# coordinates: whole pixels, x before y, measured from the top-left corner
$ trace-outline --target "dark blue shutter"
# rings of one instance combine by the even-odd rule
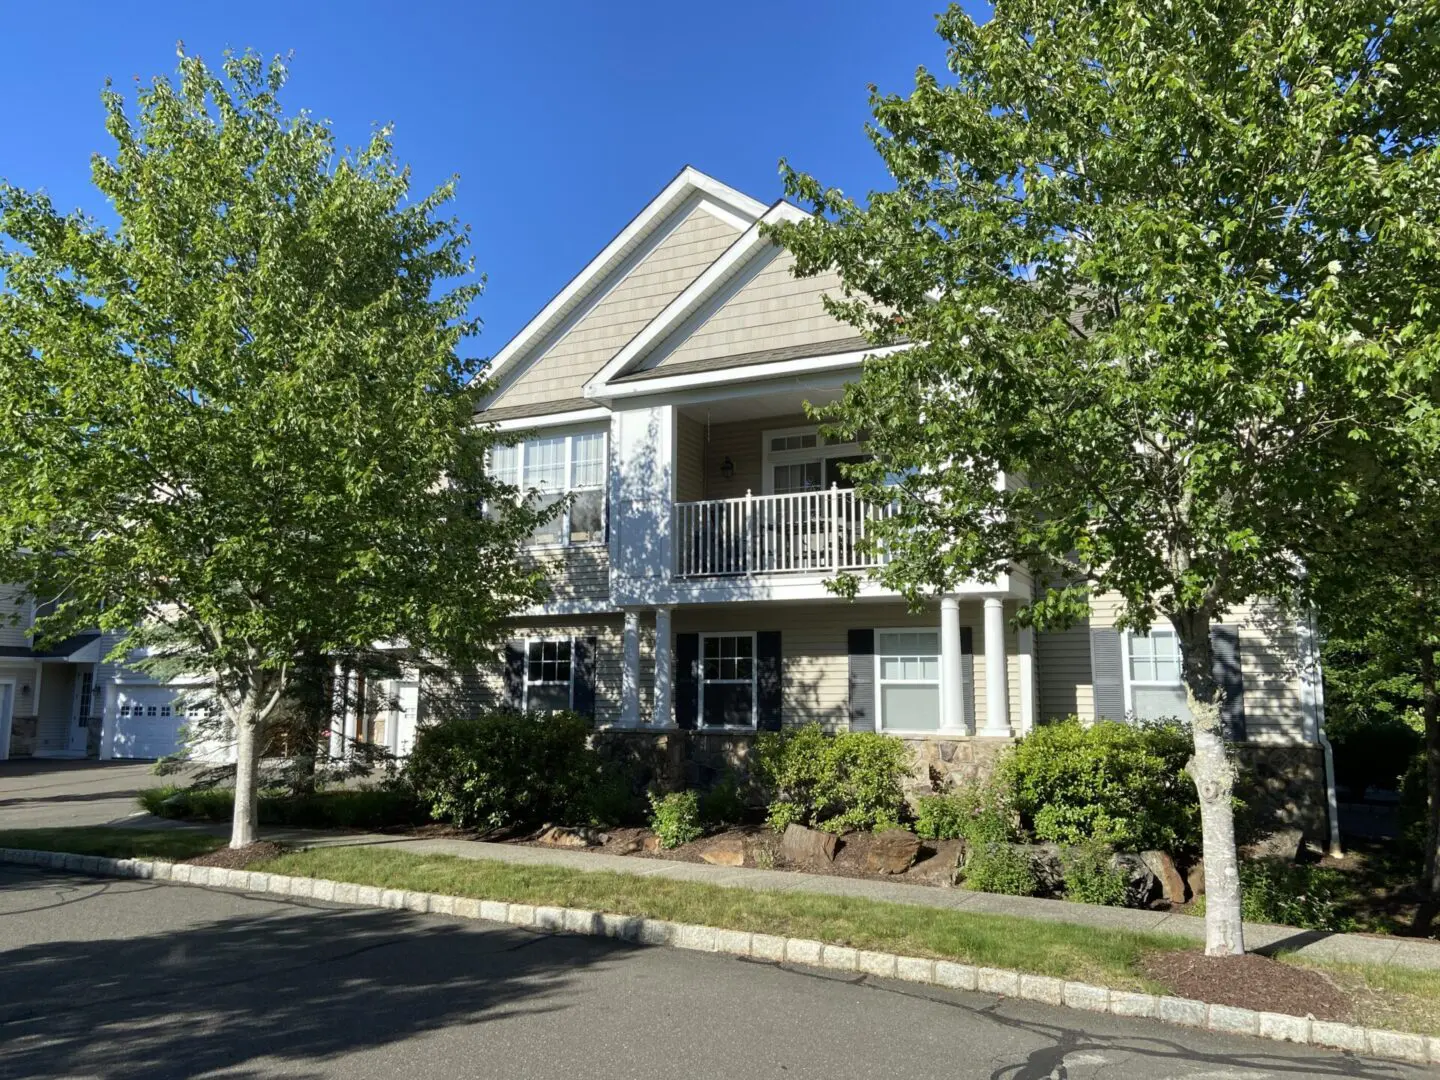
[[[757,674],[757,725],[760,731],[779,731],[781,727],[783,694],[781,633],[777,631],[761,631],[756,634]]]
[[[699,633],[675,634],[674,645],[674,715],[677,726],[684,729],[696,729],[699,707]]]
[[[961,695],[962,717],[965,731],[972,734],[976,732],[976,714],[973,641],[973,632],[971,628],[962,626],[960,630],[961,670]]]
[[[596,714],[596,667],[597,637],[590,636],[573,640],[572,697],[574,711],[593,720]]]
[[[1221,720],[1224,737],[1231,741],[1243,741],[1246,737],[1246,724],[1243,683],[1238,628],[1230,625],[1213,625],[1209,631],[1212,654],[1212,675],[1223,696],[1221,704]]]
[[[526,653],[526,643],[522,641],[510,641],[505,648],[505,670],[504,677],[508,706],[517,709],[523,708],[524,696]]]
[[[849,674],[849,722],[851,731],[874,731],[876,726],[875,701],[875,631],[868,628],[849,629],[848,636]]]
[[[1090,633],[1093,696],[1096,719],[1124,720],[1125,715],[1122,648],[1119,632],[1111,628],[1091,628]]]

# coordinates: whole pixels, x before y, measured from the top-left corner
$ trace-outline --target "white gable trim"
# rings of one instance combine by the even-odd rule
[[[616,388],[609,385],[610,380],[633,369],[652,349],[661,343],[757,256],[772,251],[772,242],[761,234],[761,225],[785,221],[802,222],[810,216],[792,205],[782,202],[774,205],[648,324],[585,385],[584,392],[587,397],[607,398],[616,392]]]
[[[749,228],[765,211],[764,204],[687,165],[681,172],[512,339],[495,356],[482,374],[486,379],[497,380],[553,332],[557,325],[621,264],[637,245],[679,207],[690,199],[697,199],[704,210],[738,229]]]
[[[611,414],[609,409],[598,407],[526,417],[515,417],[492,422],[496,430],[504,432],[556,427],[572,424],[604,420],[608,420]],[[485,423],[483,412],[476,415],[476,422]]]
[[[625,382],[586,388],[587,397],[606,402],[635,397],[648,396],[702,387],[727,386],[861,367],[866,358],[884,356],[912,347],[910,343],[789,360],[761,363]]]

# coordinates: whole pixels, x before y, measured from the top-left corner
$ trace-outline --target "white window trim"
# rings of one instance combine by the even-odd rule
[[[1123,699],[1127,716],[1135,716],[1134,687],[1146,688],[1150,687],[1169,688],[1179,687],[1183,690],[1185,686],[1183,678],[1174,681],[1152,680],[1136,680],[1132,678],[1131,641],[1136,632],[1128,630],[1121,634]],[[1162,626],[1160,630],[1174,635],[1173,629]],[[1175,634],[1177,651],[1179,648],[1178,635]]]
[[[574,711],[576,664],[576,637],[552,636],[538,636],[525,639],[525,650],[523,660],[522,685],[522,699],[521,708],[522,712],[528,712],[530,707],[529,696],[531,684],[529,677],[529,651],[531,643],[559,642],[568,641],[570,646],[570,673],[566,709]],[[558,682],[552,683],[541,681],[534,684],[541,686],[558,685]]]
[[[938,627],[910,626],[906,627],[880,627],[873,630],[875,636],[873,661],[874,667],[873,680],[875,704],[875,730],[880,733],[905,736],[925,737],[954,736],[955,732],[944,730],[940,725],[944,725],[943,653],[940,649],[940,631]],[[880,645],[881,635],[889,633],[914,633],[933,632],[937,635],[937,651],[935,655],[941,660],[941,674],[933,683],[937,691],[937,729],[908,729],[884,726],[882,686],[887,682],[891,685],[914,686],[928,686],[932,684],[931,680],[881,680],[881,660],[884,655],[903,655],[882,653]]]
[[[564,439],[564,488],[558,492],[544,492],[545,495],[559,494],[563,498],[577,491],[599,491],[601,495],[601,536],[585,542],[570,540],[571,519],[568,504],[562,515],[560,540],[551,542],[523,541],[522,548],[527,551],[557,551],[569,548],[592,548],[608,545],[609,433],[607,428],[566,432],[536,433],[534,439]],[[599,484],[580,488],[573,487],[574,463],[574,439],[578,436],[599,435],[601,440],[602,477]],[[525,446],[529,439],[522,439],[508,445],[514,448],[517,454],[517,487],[523,498],[533,490],[525,483]]]
[[[821,465],[821,486],[818,490],[824,490],[824,470],[826,461],[831,458],[857,456],[862,452],[858,443],[830,443],[820,435],[818,425],[804,426],[767,430],[762,433],[762,494],[774,495],[774,465],[801,464],[818,461]],[[771,446],[772,439],[790,436],[816,434],[817,444],[814,448],[779,451],[772,451]]]
[[[696,731],[743,731],[758,730],[758,676],[759,666],[757,633],[753,631],[699,633],[698,680],[698,704],[696,722]],[[705,644],[707,640],[718,638],[749,638],[751,642],[751,721],[749,725],[706,725],[705,720],[705,687],[708,681],[705,676]],[[718,685],[743,685],[743,680],[720,680],[712,680]]]

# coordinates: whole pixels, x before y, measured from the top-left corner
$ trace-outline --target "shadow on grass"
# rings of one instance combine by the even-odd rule
[[[131,924],[153,930],[126,939],[46,941],[7,950],[0,964],[0,1074],[35,1077],[93,1075],[120,1078],[194,1076],[225,1068],[227,1076],[319,1076],[318,1064],[338,1056],[396,1043],[448,1026],[487,1022],[502,1005],[505,1017],[560,1009],[556,995],[579,971],[615,956],[621,947],[607,941],[576,943],[505,929],[485,929],[389,911],[347,910],[276,903],[271,911],[194,922],[195,892],[158,885],[96,883],[105,895],[106,932]],[[89,881],[35,872],[6,882],[34,894],[0,918],[0,941],[43,917],[45,908],[70,905],[71,919],[95,918],[98,909],[66,895],[66,887],[88,894]],[[252,911],[256,900],[223,900]]]

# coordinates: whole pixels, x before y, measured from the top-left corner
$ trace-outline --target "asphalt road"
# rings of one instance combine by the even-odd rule
[[[1220,1037],[1146,1021],[1129,1021],[969,994],[666,949],[644,949],[596,939],[540,935],[507,927],[398,912],[360,910],[160,883],[106,880],[0,865],[0,1077],[417,1077],[594,1080],[598,1078],[901,1078],[908,1080],[1255,1080],[1285,1077],[1368,1077],[1406,1080],[1432,1074],[1423,1070],[1258,1040]]]

